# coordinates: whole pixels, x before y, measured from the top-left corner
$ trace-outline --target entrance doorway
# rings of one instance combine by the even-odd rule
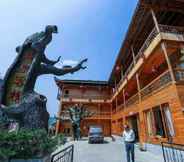
[[[135,135],[135,142],[139,142],[139,125],[138,124],[139,120],[139,116],[138,115],[134,115],[129,117],[128,118],[128,122],[131,127],[134,131]]]

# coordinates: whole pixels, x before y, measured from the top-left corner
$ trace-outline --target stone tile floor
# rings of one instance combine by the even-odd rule
[[[107,138],[105,139],[107,142],[103,144],[88,144],[87,138],[80,141],[70,142],[65,145],[75,144],[74,145],[74,162],[126,162],[126,155],[123,142],[119,139],[115,139],[117,140],[114,142],[112,142],[111,138]],[[135,162],[163,162],[163,160],[162,153],[161,153],[158,155],[156,155],[152,153],[147,151],[145,152],[141,152],[138,148],[138,146],[135,146]]]

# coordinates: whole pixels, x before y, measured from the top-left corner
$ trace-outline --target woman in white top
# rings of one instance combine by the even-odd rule
[[[125,147],[127,155],[127,162],[130,162],[130,156],[131,154],[131,158],[132,162],[135,162],[134,153],[134,148],[135,138],[135,134],[133,130],[131,129],[130,129],[129,125],[125,125],[124,127],[123,136],[125,143]]]

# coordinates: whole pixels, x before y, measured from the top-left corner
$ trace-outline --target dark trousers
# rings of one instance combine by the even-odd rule
[[[132,161],[132,162],[136,161],[134,159],[134,143],[125,142],[125,146],[127,157],[127,162],[130,162],[130,156]]]

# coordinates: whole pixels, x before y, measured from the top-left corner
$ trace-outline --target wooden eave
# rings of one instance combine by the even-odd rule
[[[175,14],[179,13],[184,15],[184,2],[181,0],[140,0],[138,3],[133,16],[124,40],[119,53],[112,71],[109,80],[110,85],[114,82],[114,78],[116,71],[116,67],[121,65],[122,64],[126,64],[126,59],[132,56],[131,49],[130,51],[132,44],[136,55],[138,51],[139,50],[149,34],[152,30],[154,26],[152,19],[150,12],[149,12],[151,8],[155,11],[156,11],[156,15],[159,22],[159,23],[164,24],[179,25],[184,24],[180,22],[182,21],[176,19],[175,21],[169,22],[169,17],[165,14],[169,12],[171,13],[169,14]]]

